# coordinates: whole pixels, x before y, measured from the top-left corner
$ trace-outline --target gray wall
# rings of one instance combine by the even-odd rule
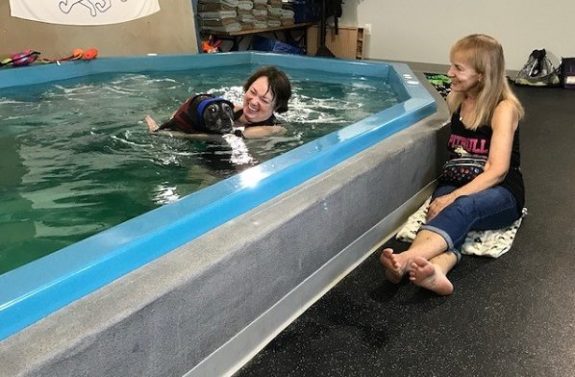
[[[509,70],[519,70],[526,60],[529,53],[536,48],[545,48],[558,57],[575,56],[575,45],[569,32],[575,12],[575,2],[568,0],[559,0],[548,3],[513,0],[503,1],[497,0],[471,1],[449,0],[431,3],[425,0],[396,1],[366,0],[345,0],[341,24],[351,26],[371,26],[364,43],[365,58],[448,65],[448,50],[454,41],[467,34],[480,32],[490,34],[499,39],[505,48]],[[146,18],[122,24],[96,27],[58,26],[17,19],[10,17],[9,1],[0,1],[0,57],[29,48],[41,51],[45,57],[61,57],[69,55],[73,48],[98,48],[102,56],[135,55],[150,53],[162,53],[197,52],[196,35],[190,0],[160,0],[161,11],[157,14]]]
[[[390,1],[374,0],[345,0],[341,24],[359,26],[371,25],[371,33],[364,44],[366,58],[438,64],[448,64],[448,54],[451,44],[463,36],[473,33],[484,33],[492,35],[500,41],[505,49],[508,69],[519,70],[526,61],[529,54],[533,49],[544,48],[559,57],[575,57],[575,44],[573,40],[573,17],[575,13],[575,2],[571,0],[561,0],[542,2],[519,0],[491,0],[473,1],[451,0],[436,1],[422,0]]]

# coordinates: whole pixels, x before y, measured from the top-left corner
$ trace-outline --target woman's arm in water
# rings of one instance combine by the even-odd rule
[[[284,135],[287,131],[283,126],[279,125],[274,125],[272,126],[260,126],[246,127],[243,132],[243,136],[249,139],[254,138],[262,138],[272,136]]]

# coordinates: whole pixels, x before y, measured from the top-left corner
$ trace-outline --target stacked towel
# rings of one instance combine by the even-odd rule
[[[226,5],[230,7],[237,8],[238,4],[238,0],[200,0],[199,3],[208,4],[215,4]]]
[[[222,19],[224,20],[210,20],[202,21],[202,25],[201,25],[203,29],[209,30],[217,32],[237,32],[242,30],[241,24],[235,20],[228,20]]]
[[[257,29],[264,29],[269,27],[267,22],[268,18],[267,3],[256,2],[259,0],[254,0],[254,9],[251,11],[254,16],[255,20],[254,27]]]
[[[260,29],[264,29],[269,27],[267,23],[268,19],[267,0],[253,0],[254,3],[253,14],[256,20],[255,24],[255,28]]]
[[[268,0],[267,6],[268,16],[268,27],[281,27],[282,4],[281,0]]]
[[[275,28],[280,27],[282,26],[281,21],[282,20],[276,19],[268,19],[267,22],[267,26],[271,28]]]
[[[227,10],[225,11],[220,11],[202,12],[198,12],[201,21],[207,20],[224,19],[230,19],[235,20],[237,16],[237,12],[234,10]]]
[[[254,8],[254,4],[252,0],[240,0],[238,3],[238,10],[245,10],[250,11]]]
[[[277,27],[294,24],[294,11],[282,8],[283,0],[199,0],[198,5],[198,11],[199,23],[203,29],[222,32],[234,32],[242,30],[259,29],[263,29],[273,27]]]
[[[281,16],[280,18],[282,26],[294,25],[295,21],[295,15],[294,11],[286,9],[282,9],[281,12]]]
[[[220,32],[236,32],[241,30],[242,28],[237,18],[238,0],[200,0],[198,4],[198,14],[200,26],[205,30]]]
[[[254,5],[253,0],[240,0],[238,3],[238,20],[241,25],[242,30],[249,30],[254,29],[255,18],[252,12]]]
[[[253,15],[259,20],[267,21],[268,15],[268,13],[267,8],[258,8],[258,5],[255,5],[254,9],[252,11]]]
[[[253,14],[257,21],[255,25],[256,28],[261,29],[268,28],[268,19],[267,0],[254,0],[254,5]]]
[[[277,7],[270,5],[268,5],[267,8],[269,17],[272,18],[280,19],[282,16],[282,9],[281,7]]]
[[[257,29],[264,29],[268,28],[267,18],[262,20],[256,18],[255,22],[254,23],[254,28]]]
[[[236,32],[241,30],[241,26],[237,19],[237,13],[235,10],[231,11],[227,10],[223,11],[200,12],[198,13],[202,29],[223,32]]]
[[[249,14],[242,14],[238,15],[238,20],[242,28],[242,30],[251,30],[255,28],[255,23],[256,21],[253,15],[251,13]]]
[[[234,11],[238,8],[236,7],[225,4],[219,3],[203,3],[203,1],[201,2],[198,3],[198,13],[208,12],[221,11]]]
[[[252,11],[238,11],[238,21],[241,23],[249,23],[253,24],[255,21],[256,20],[254,16],[251,12]]]

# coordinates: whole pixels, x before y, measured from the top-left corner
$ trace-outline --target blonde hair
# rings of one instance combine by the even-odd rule
[[[505,66],[503,49],[500,43],[492,37],[481,34],[473,34],[465,37],[456,42],[452,47],[450,53],[451,59],[456,54],[463,54],[466,58],[469,65],[478,73],[482,75],[482,79],[480,83],[479,92],[476,100],[475,115],[473,122],[467,126],[474,130],[484,124],[489,124],[496,107],[501,101],[506,100],[510,101],[515,107],[519,120],[524,116],[524,109],[510,87],[505,74]],[[453,113],[459,108],[464,99],[464,94],[453,92],[449,99],[450,111]]]

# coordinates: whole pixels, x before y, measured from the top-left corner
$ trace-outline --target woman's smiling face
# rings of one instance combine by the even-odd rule
[[[451,65],[447,74],[451,80],[451,90],[458,92],[464,92],[472,94],[477,92],[479,90],[482,77],[482,74],[478,73],[468,62],[469,60],[465,54],[460,52],[455,52],[451,58]]]
[[[243,101],[243,113],[245,118],[248,122],[253,123],[264,121],[271,117],[275,108],[275,100],[274,95],[270,89],[268,78],[266,76],[262,76],[253,82],[252,84],[244,94]]]

